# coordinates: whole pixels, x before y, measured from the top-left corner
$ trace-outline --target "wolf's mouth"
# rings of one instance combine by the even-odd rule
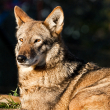
[[[35,62],[24,63],[23,65],[28,66],[36,65],[38,62],[38,60],[33,61]]]
[[[32,65],[36,65],[38,61],[37,59],[32,63],[31,62],[30,67]]]

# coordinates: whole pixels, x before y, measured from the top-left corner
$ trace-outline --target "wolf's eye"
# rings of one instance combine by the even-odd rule
[[[42,41],[39,39],[37,39],[33,42],[36,43]]]
[[[23,42],[23,38],[18,39],[22,42]]]

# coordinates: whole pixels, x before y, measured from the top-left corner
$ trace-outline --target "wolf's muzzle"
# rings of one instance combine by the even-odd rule
[[[20,63],[26,62],[25,61],[27,58],[23,55],[18,55],[17,57],[17,61]]]

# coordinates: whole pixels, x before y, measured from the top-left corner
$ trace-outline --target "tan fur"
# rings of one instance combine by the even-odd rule
[[[15,15],[16,17],[16,21],[19,27],[21,26],[23,22],[31,21],[32,19],[28,16],[27,15],[24,11],[22,11],[19,7],[15,6],[14,11],[16,11]],[[17,11],[18,10],[20,11]]]
[[[44,22],[44,23],[49,29],[56,30],[54,31],[58,34],[60,34],[63,28],[63,24],[64,24],[62,20],[63,18],[64,20],[64,16],[62,8],[58,6],[59,7],[57,7],[53,10],[51,14],[49,14],[49,15]],[[55,24],[56,20],[57,21],[59,23]],[[57,27],[57,29],[53,29],[56,27]],[[58,18],[58,21],[57,20]],[[54,22],[53,23],[53,21],[54,21]],[[51,25],[50,26],[50,24],[51,24]]]
[[[17,23],[19,26],[17,33],[16,34],[18,41],[15,50],[16,56],[19,75],[19,86],[20,90],[21,104],[23,109],[32,110],[110,110],[110,68],[101,68],[93,63],[86,63],[80,60],[70,53],[66,48],[63,42],[60,34],[63,28],[64,15],[61,7],[56,7],[46,19],[45,21],[36,21],[30,18],[25,12],[16,6],[15,9],[15,16],[17,20]],[[19,22],[24,21],[25,17],[27,20],[20,25]],[[22,38],[23,40],[22,42],[18,39]]]

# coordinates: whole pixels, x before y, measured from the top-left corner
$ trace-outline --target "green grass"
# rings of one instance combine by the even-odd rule
[[[20,108],[20,103],[16,102],[14,102],[14,100],[10,97],[13,96],[18,96],[17,89],[14,91],[11,90],[11,91],[13,94],[10,93],[9,96],[10,100],[5,98],[6,99],[8,103],[2,102],[0,102],[0,108],[12,109],[16,109]]]
[[[17,87],[15,91],[11,90],[13,94],[9,93],[9,95],[15,96],[19,96],[17,92],[17,88],[18,89]]]

